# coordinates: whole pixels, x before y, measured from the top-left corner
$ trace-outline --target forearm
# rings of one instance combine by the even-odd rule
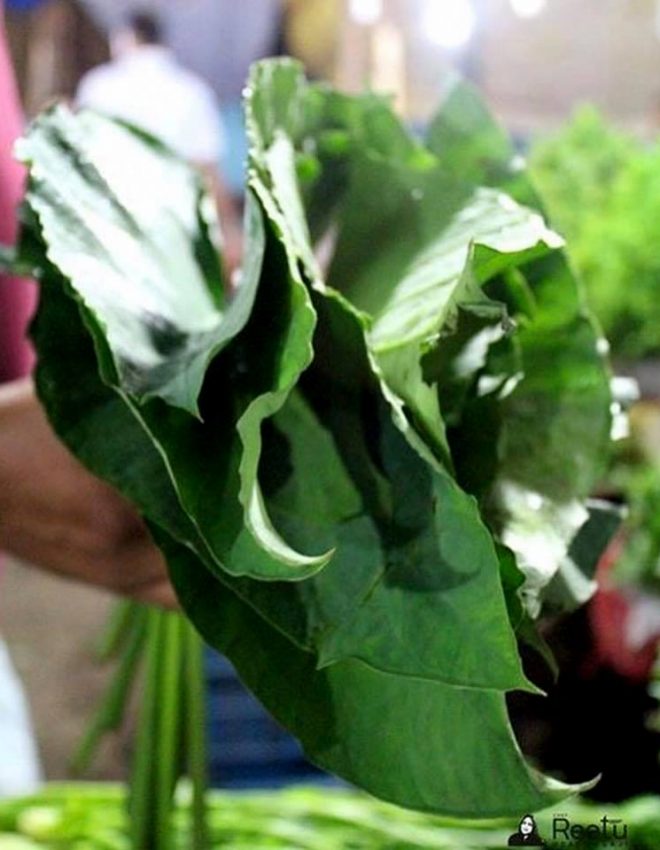
[[[174,598],[168,582],[162,557],[151,541],[139,518],[125,501],[107,485],[87,472],[55,437],[35,396],[29,380],[0,387],[0,548],[27,562],[59,574],[144,600],[173,606]]]

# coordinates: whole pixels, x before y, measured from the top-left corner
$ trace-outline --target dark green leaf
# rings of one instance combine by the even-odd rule
[[[197,400],[205,371],[213,356],[238,332],[247,319],[255,291],[246,288],[241,297],[225,305],[219,259],[212,270],[199,264],[200,251],[208,255],[213,221],[198,176],[161,147],[147,145],[142,139],[113,121],[88,112],[74,117],[65,107],[56,107],[38,118],[18,151],[31,170],[27,199],[44,232],[50,259],[71,281],[86,307],[102,324],[121,388],[139,398],[159,397],[174,405],[197,415]]]
[[[155,157],[158,173],[172,160],[153,142],[102,119],[55,112],[38,121],[27,144],[32,172],[29,200],[39,219],[27,218],[23,244],[41,273],[43,297],[35,329],[39,391],[57,431],[82,461],[138,505],[168,559],[181,604],[199,630],[234,661],[247,683],[278,719],[301,739],[312,760],[385,798],[418,808],[466,816],[519,812],[549,804],[572,790],[538,776],[526,764],[508,724],[504,691],[528,687],[515,640],[536,641],[522,601],[534,594],[534,553],[542,550],[555,572],[585,516],[584,501],[599,469],[609,426],[607,375],[581,294],[523,179],[501,163],[503,141],[473,101],[467,143],[462,149],[460,120],[460,91],[434,126],[446,149],[425,152],[376,97],[351,98],[306,84],[298,64],[281,60],[257,65],[250,78],[246,120],[250,139],[244,280],[235,300],[225,303],[209,270],[212,245],[196,181],[182,164],[173,165],[179,184],[148,199],[107,156],[102,140],[118,139],[139,163]],[[184,322],[184,347],[161,346],[157,368],[128,369],[128,337],[139,354],[151,338],[141,299],[154,297],[168,316],[190,289],[210,328]],[[115,305],[135,276],[138,309]],[[174,275],[184,258],[195,274]],[[313,245],[309,230],[325,239]]]
[[[468,487],[479,496],[493,528],[516,554],[528,578],[525,593],[533,613],[540,611],[539,595],[565,562],[571,542],[588,517],[583,503],[603,471],[609,445],[611,427],[609,373],[603,356],[606,348],[584,303],[583,293],[562,252],[557,251],[527,264],[522,274],[498,276],[486,288],[486,293],[506,304],[512,318],[521,324],[516,339],[520,367],[516,382],[489,397],[478,389],[493,376],[493,364],[487,364],[482,377],[475,382],[476,396],[465,401],[464,418],[449,437],[459,471],[467,466]],[[428,143],[474,179],[511,193],[518,200],[542,211],[540,202],[508,140],[483,107],[473,88],[456,82],[432,125]],[[486,412],[492,424],[492,433],[485,433],[478,425]],[[482,457],[482,476],[470,459]],[[566,446],[571,446],[571,461],[566,463]]]
[[[293,647],[204,571],[186,551],[158,535],[159,544],[167,551],[172,576],[185,610],[209,642],[227,652],[242,678],[278,720],[297,735],[313,762],[383,798],[411,808],[466,817],[518,815],[520,811],[541,809],[563,799],[570,788],[540,776],[526,765],[508,722],[504,697],[496,692],[460,688],[378,672],[357,661],[342,661],[323,670],[316,670],[314,657]]]

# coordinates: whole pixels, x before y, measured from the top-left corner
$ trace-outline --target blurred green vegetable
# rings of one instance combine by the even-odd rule
[[[485,850],[506,847],[509,836],[516,830],[518,820],[467,822],[418,814],[379,802],[360,793],[334,788],[299,788],[276,792],[240,793],[212,792],[209,797],[209,823],[212,840],[211,850],[260,850],[264,848],[288,850]],[[54,785],[28,800],[0,803],[0,850],[34,850],[43,846],[54,850],[128,850],[129,845],[122,807],[123,792],[115,786]],[[577,825],[599,824],[604,815],[627,827],[628,841],[595,840],[572,845],[597,850],[619,846],[629,850],[657,850],[660,834],[660,798],[646,796],[615,807],[575,802],[563,804],[558,812],[550,809],[536,816],[540,833],[549,847],[559,850],[567,844],[558,839],[553,841],[553,816],[558,815]],[[189,847],[185,830],[187,802],[179,798],[174,821],[173,846],[185,850]],[[50,829],[35,838],[24,826],[38,818],[49,820]]]
[[[615,356],[630,359],[660,353],[660,143],[648,145],[615,129],[591,106],[576,112],[572,122],[551,138],[541,139],[533,146],[530,157],[531,172],[548,207],[551,221],[567,239],[569,253],[586,285],[590,304],[602,324]]]

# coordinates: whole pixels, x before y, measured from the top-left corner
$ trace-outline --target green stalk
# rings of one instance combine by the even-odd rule
[[[132,624],[139,613],[144,611],[144,606],[130,600],[121,600],[113,606],[108,620],[99,639],[95,652],[96,657],[99,662],[107,662],[117,655],[123,646],[126,635]]]
[[[206,683],[204,672],[204,645],[194,628],[186,621],[184,627],[185,652],[186,726],[187,769],[192,785],[191,823],[192,835],[191,850],[208,850],[210,843],[208,829],[207,795],[208,785],[208,753],[206,705],[205,695]]]
[[[172,821],[173,795],[178,775],[182,714],[181,709],[184,637],[182,617],[177,614],[162,614],[163,624],[161,635],[159,688],[157,712],[157,737],[154,751],[155,761],[153,768],[155,787],[155,847],[159,850],[168,850],[172,845]]]
[[[126,707],[144,645],[146,634],[147,615],[144,608],[136,606],[123,610],[121,619],[122,629],[129,633],[123,637],[125,643],[119,665],[103,698],[71,762],[71,770],[76,776],[84,773],[89,767],[104,734],[116,730],[122,723]],[[125,615],[130,612],[130,618]]]
[[[192,801],[190,811],[191,850],[209,850],[207,796],[208,782],[203,644],[191,625],[180,615],[130,604],[119,606],[114,613],[104,641],[105,651],[111,654],[121,653],[118,668],[103,702],[76,756],[75,764],[78,769],[86,767],[102,735],[120,724],[140,659],[144,657],[144,684],[135,742],[128,801],[130,838],[132,850],[172,850],[174,843],[174,792],[184,763],[192,784]]]
[[[159,701],[161,637],[164,613],[156,609],[149,609],[147,613],[147,642],[145,672],[145,681],[135,747],[129,793],[130,834],[132,850],[158,850],[155,840],[154,779],[152,772],[155,763],[156,741],[156,726]]]

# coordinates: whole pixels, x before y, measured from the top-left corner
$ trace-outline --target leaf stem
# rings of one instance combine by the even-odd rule
[[[159,686],[162,619],[164,615],[156,609],[149,609],[147,613],[147,636],[145,681],[135,747],[129,793],[130,834],[132,850],[157,850],[155,825],[154,794],[154,779],[152,772],[155,762],[157,712],[159,700]]]
[[[184,625],[180,614],[162,613],[163,623],[160,641],[159,680],[157,715],[157,735],[154,753],[156,759],[153,768],[155,787],[155,847],[159,850],[168,850],[172,845],[172,821],[173,795],[178,773],[181,736],[181,689],[183,669]]]
[[[184,625],[184,638],[186,643],[185,660],[186,716],[186,733],[187,765],[193,791],[192,800],[192,850],[206,850],[210,845],[209,841],[207,815],[208,763],[208,753],[206,705],[206,682],[204,672],[204,644],[191,624],[187,622]]]
[[[122,610],[121,625],[127,632],[122,639],[125,643],[119,665],[103,698],[71,762],[71,770],[76,775],[83,773],[88,769],[104,734],[115,730],[121,725],[132,686],[135,680],[136,671],[141,658],[146,636],[147,616],[145,609],[137,606]]]
[[[99,662],[107,662],[117,655],[124,644],[128,632],[135,621],[145,611],[144,606],[130,600],[121,600],[113,606],[108,620],[98,641],[95,652],[96,657]]]

